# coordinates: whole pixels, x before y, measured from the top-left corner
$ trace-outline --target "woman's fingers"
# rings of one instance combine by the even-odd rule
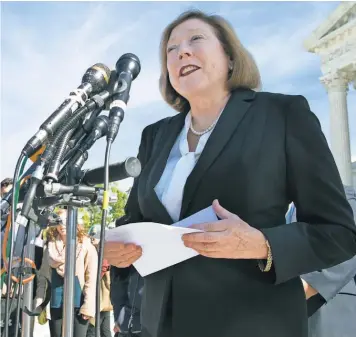
[[[121,260],[121,259],[114,263],[114,265],[120,268],[125,268],[130,266],[131,265],[141,257],[142,253],[141,252],[139,253],[127,254],[129,255],[125,256],[125,260]]]
[[[104,245],[104,251],[108,253],[115,253],[121,255],[131,251],[137,250],[140,247],[132,243],[127,244],[118,242],[114,242],[106,241]]]
[[[136,261],[142,254],[142,248],[134,244],[128,244],[113,242],[106,242],[104,246],[104,256],[108,261],[112,265],[119,267],[124,268],[130,265]]]
[[[106,242],[104,246],[104,254],[106,258],[118,258],[118,257],[126,255],[133,252],[138,252],[142,249],[140,247],[133,244],[127,244],[111,242]]]

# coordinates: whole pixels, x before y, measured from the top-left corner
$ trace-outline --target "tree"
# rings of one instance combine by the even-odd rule
[[[85,208],[82,208],[78,211],[82,214],[82,219],[83,225],[86,231],[88,231],[92,225],[97,224],[101,224],[102,212],[101,206],[97,206],[91,205],[90,206]]]
[[[111,217],[112,217],[110,222],[125,215],[125,211],[124,208],[126,204],[128,196],[127,193],[121,191],[118,186],[114,184],[111,189],[112,193],[115,193],[117,197],[117,201],[111,207]]]
[[[117,200],[114,204],[109,204],[107,217],[106,224],[108,224],[118,218],[125,214],[124,209],[127,199],[128,195],[120,190],[118,183],[111,183],[109,186],[109,191],[117,196]],[[82,215],[82,220],[85,230],[88,231],[92,225],[97,224],[101,224],[102,218],[102,210],[101,206],[91,205],[91,206],[84,208],[79,209],[79,211]],[[103,185],[99,185],[96,187],[103,187]]]

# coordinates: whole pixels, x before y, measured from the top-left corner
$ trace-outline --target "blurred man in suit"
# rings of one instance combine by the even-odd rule
[[[356,326],[356,255],[354,258],[328,269],[317,271],[307,274],[301,276],[308,303],[309,323],[309,337],[351,337],[355,336]],[[356,219],[356,190],[352,187],[344,186],[346,196],[353,210],[355,221]],[[296,221],[296,207],[292,204],[287,214],[287,222],[292,222]]]
[[[126,336],[139,337],[141,333],[141,321],[140,317],[141,313],[141,302],[144,283],[143,278],[138,273],[134,267],[131,267],[125,278],[123,275],[119,275],[112,269],[111,276],[111,300],[114,310],[114,314],[115,328],[114,326],[115,337],[122,337]]]

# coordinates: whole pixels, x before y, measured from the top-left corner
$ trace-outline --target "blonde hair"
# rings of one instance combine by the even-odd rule
[[[190,108],[189,101],[175,91],[170,82],[167,67],[167,44],[173,29],[182,23],[190,19],[198,19],[208,24],[213,27],[217,38],[218,38],[226,54],[232,60],[232,68],[227,83],[228,89],[231,91],[238,88],[245,88],[255,90],[260,88],[261,84],[261,77],[257,65],[252,56],[242,44],[236,34],[230,23],[219,15],[210,15],[198,10],[190,10],[183,13],[167,26],[163,32],[160,44],[160,50],[161,72],[159,83],[160,91],[165,101],[176,110],[179,112],[188,112]]]
[[[56,239],[60,238],[59,233],[57,229],[57,226],[50,226],[46,231],[46,238],[47,242],[51,241],[55,241]],[[83,243],[83,241],[84,237],[88,237],[87,236],[83,227],[79,224],[77,224],[77,234],[78,242]],[[68,212],[64,209],[59,209],[54,212],[58,215]]]

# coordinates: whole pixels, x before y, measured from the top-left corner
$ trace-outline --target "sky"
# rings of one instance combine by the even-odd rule
[[[112,148],[110,163],[124,160],[127,156],[136,156],[142,129],[147,125],[175,113],[162,99],[158,89],[159,67],[159,41],[165,26],[184,10],[195,8],[211,13],[223,15],[233,26],[242,42],[253,55],[260,69],[264,91],[304,95],[308,100],[312,110],[319,118],[325,135],[329,140],[329,112],[327,92],[319,81],[321,74],[319,57],[303,49],[303,42],[313,31],[338,6],[339,2],[102,2],[12,2],[2,2],[1,42],[1,165],[0,178],[12,176],[18,156],[26,142],[38,129],[42,123],[80,83],[83,73],[93,64],[101,62],[113,69],[118,58],[123,54],[129,52],[136,54],[141,60],[142,71],[132,85],[130,101],[118,135]],[[350,108],[356,106],[356,91],[350,87],[348,98],[352,157],[356,161],[356,113]],[[105,139],[101,139],[91,148],[85,168],[102,166],[104,162]],[[121,189],[125,190],[132,184],[132,178],[120,182]]]

